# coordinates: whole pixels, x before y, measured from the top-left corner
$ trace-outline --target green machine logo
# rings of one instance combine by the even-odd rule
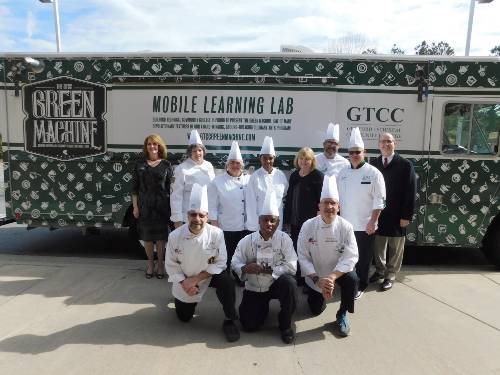
[[[103,154],[106,152],[106,121],[104,117],[106,110],[106,86],[88,82],[70,77],[63,76],[23,86],[23,110],[26,116],[24,120],[24,139],[26,151],[35,154],[65,161]]]

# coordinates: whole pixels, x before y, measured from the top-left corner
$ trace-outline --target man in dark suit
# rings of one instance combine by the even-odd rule
[[[372,162],[373,166],[380,170],[383,175],[386,187],[386,206],[379,218],[374,248],[374,255],[376,270],[369,280],[372,283],[383,279],[381,290],[386,291],[392,288],[396,275],[400,270],[403,257],[406,231],[414,212],[416,193],[416,177],[412,163],[395,152],[395,139],[391,133],[383,133],[379,138],[379,148],[382,154]]]

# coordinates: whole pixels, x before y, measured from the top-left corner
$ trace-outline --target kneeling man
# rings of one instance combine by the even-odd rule
[[[288,344],[293,342],[295,334],[291,325],[292,316],[296,308],[297,290],[295,276],[297,265],[297,258],[291,238],[285,233],[277,229],[279,224],[279,211],[275,193],[272,191],[267,193],[259,218],[259,224],[260,230],[244,237],[238,244],[231,264],[233,269],[245,284],[242,301],[239,308],[240,321],[245,331],[254,331],[263,325],[269,310],[269,300],[279,299],[281,310],[278,318],[282,341]]]
[[[347,312],[354,313],[354,300],[357,290],[358,278],[354,270],[358,257],[358,251],[352,225],[337,214],[339,210],[339,197],[335,177],[325,176],[319,206],[320,215],[305,222],[302,227],[297,242],[299,262],[306,283],[309,288],[308,299],[308,304],[313,315],[318,315],[323,312],[326,307],[326,300],[332,298],[335,285],[339,285],[341,289],[341,304],[336,316],[336,321],[340,336],[347,337],[351,328],[347,316]]]
[[[188,222],[179,227],[169,235],[167,246],[165,267],[169,277],[168,281],[173,283],[172,293],[175,298],[175,307],[178,318],[184,322],[190,321],[193,316],[197,303],[201,301],[204,294],[209,286],[215,288],[217,296],[223,307],[226,319],[223,324],[223,330],[229,342],[237,341],[240,336],[239,331],[234,322],[237,318],[235,303],[235,287],[234,282],[227,272],[223,272],[226,268],[226,262],[227,256],[222,229],[207,224],[208,212],[207,187],[194,184],[192,189],[188,215]]]

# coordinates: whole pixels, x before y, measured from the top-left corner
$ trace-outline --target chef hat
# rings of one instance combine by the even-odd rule
[[[326,175],[324,177],[323,183],[320,200],[327,199],[332,199],[336,201],[337,202],[339,202],[339,195],[335,176],[330,177]]]
[[[208,213],[208,206],[207,185],[200,185],[195,182],[192,187],[189,204],[188,211],[200,211]]]
[[[272,137],[266,136],[264,139],[260,153],[260,155],[264,155],[266,154],[274,156],[276,156]]]
[[[231,149],[228,156],[228,160],[236,160],[243,161],[239,146],[237,141],[233,141],[231,145]]]
[[[354,127],[351,132],[349,148],[359,148],[364,149],[364,143],[362,139],[360,131],[358,127]]]
[[[266,192],[266,194],[262,208],[260,212],[260,216],[266,215],[279,216],[279,210],[276,196],[275,191],[271,189]]]
[[[196,131],[195,129],[191,131],[189,141],[189,145],[197,144],[202,145],[203,145],[201,138],[197,130]]]
[[[326,130],[325,140],[334,140],[337,142],[339,142],[339,124],[337,124],[329,123],[327,131]]]

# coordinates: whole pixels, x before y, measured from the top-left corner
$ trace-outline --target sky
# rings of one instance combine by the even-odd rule
[[[100,0],[59,0],[62,52],[136,52],[140,51],[169,52],[279,52],[281,45],[303,45],[317,52],[360,52],[367,48],[374,48],[379,53],[389,53],[394,43],[410,55],[423,40],[431,42],[445,41],[453,47],[456,55],[464,55],[470,0],[271,0]],[[0,52],[56,52],[53,6],[36,0],[0,0]],[[493,47],[500,44],[500,0],[485,4],[476,4],[472,34],[470,56],[488,56]]]

